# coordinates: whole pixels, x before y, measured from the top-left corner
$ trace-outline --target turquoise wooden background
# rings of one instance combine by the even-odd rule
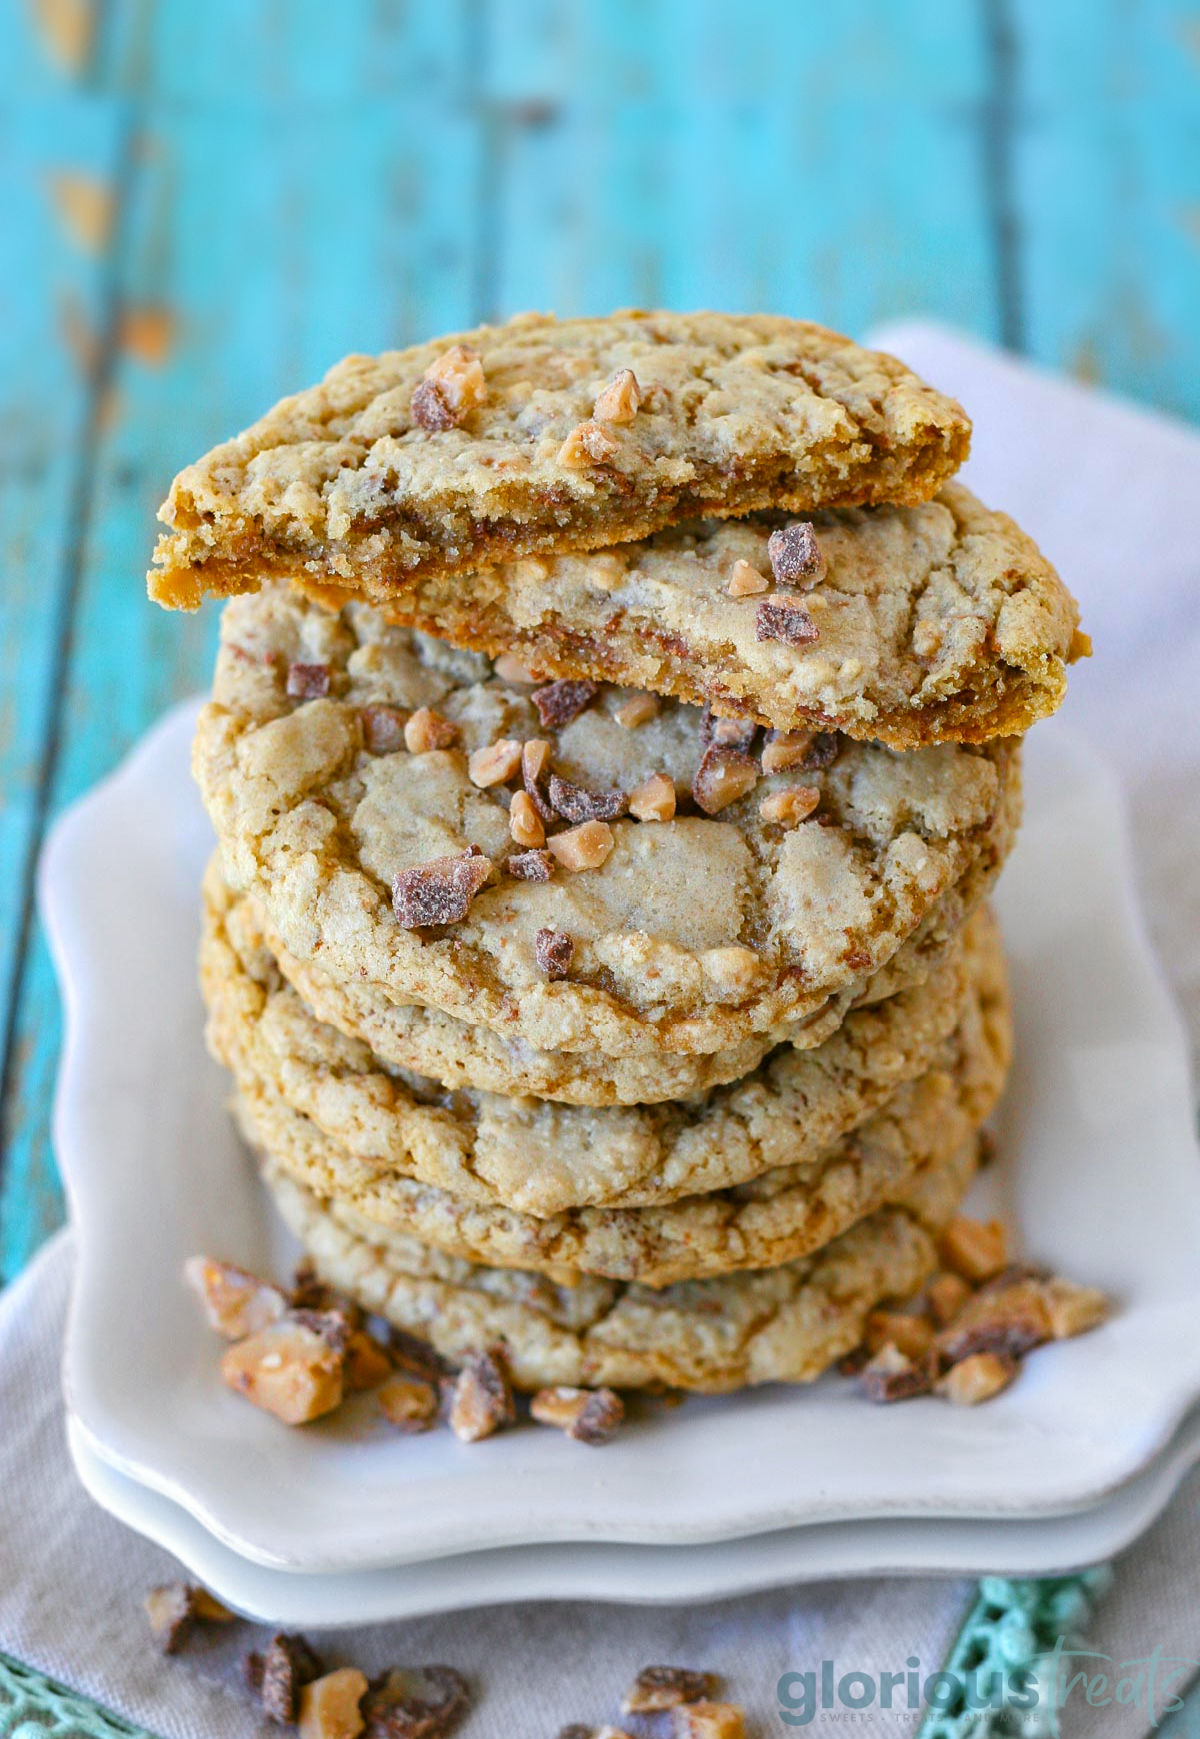
[[[175,468],[340,357],[535,305],[572,313],[630,304],[776,308],[859,332],[882,317],[927,312],[1184,416],[1200,413],[1200,12],[1174,0],[389,0],[4,0],[0,14],[0,1039],[3,1045],[0,1276],[12,1275],[63,1214],[47,1133],[61,1019],[32,903],[33,864],[49,818],[108,769],[170,700],[206,683],[216,614],[172,618],[146,604],[142,585],[157,505]]]

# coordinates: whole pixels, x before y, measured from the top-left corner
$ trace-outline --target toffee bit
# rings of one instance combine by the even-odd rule
[[[234,1343],[224,1352],[220,1367],[222,1379],[231,1389],[288,1424],[296,1425],[309,1422],[339,1407],[345,1393],[345,1363],[348,1335],[346,1319],[336,1312],[295,1311],[256,1334]]]
[[[282,1290],[238,1266],[195,1255],[185,1262],[184,1273],[187,1283],[200,1297],[209,1326],[227,1339],[238,1340],[260,1331],[281,1318],[287,1310],[288,1301]]]
[[[759,766],[739,750],[713,743],[705,750],[693,781],[693,796],[698,806],[708,815],[719,813],[753,789],[759,777]]]
[[[244,1662],[246,1681],[258,1697],[264,1712],[273,1720],[284,1725],[294,1724],[298,1718],[301,1692],[304,1686],[322,1676],[324,1665],[305,1636],[297,1633],[277,1633],[265,1654],[251,1653]]]
[[[565,679],[552,682],[535,690],[531,696],[543,728],[561,728],[582,714],[592,703],[599,691],[599,683],[584,679]]]
[[[398,1373],[384,1381],[377,1391],[377,1399],[380,1410],[391,1424],[407,1434],[419,1433],[430,1429],[436,1420],[439,1408],[439,1393],[432,1383],[421,1376]]]
[[[564,1386],[541,1389],[535,1394],[530,1405],[531,1415],[537,1422],[559,1428],[570,1438],[594,1446],[606,1444],[613,1439],[624,1419],[624,1405],[619,1396],[610,1388],[590,1389]]]
[[[813,526],[809,521],[797,521],[771,532],[767,548],[773,575],[777,583],[808,589],[822,581],[827,571],[827,564],[819,546]]]
[[[300,1694],[297,1724],[300,1739],[356,1739],[365,1729],[359,1706],[368,1689],[367,1677],[359,1669],[343,1667],[305,1685]]]
[[[286,684],[286,691],[289,698],[304,700],[322,698],[328,695],[331,683],[331,672],[328,664],[295,662],[289,665]]]
[[[742,719],[717,717],[706,704],[701,713],[700,722],[701,742],[705,748],[713,744],[724,747],[737,749],[740,753],[749,753],[759,727],[755,722]]]
[[[386,704],[375,704],[362,709],[361,716],[364,744],[368,752],[374,755],[392,754],[405,746],[405,728],[409,715],[401,709]]]
[[[545,882],[550,880],[552,875],[553,859],[548,851],[540,849],[532,849],[510,855],[505,864],[505,870],[513,879],[537,882]]]
[[[552,807],[559,816],[573,823],[589,821],[611,821],[627,813],[629,802],[628,794],[622,791],[593,792],[572,783],[552,773],[549,780],[549,796]]]
[[[575,952],[575,944],[570,934],[544,926],[536,932],[534,943],[534,952],[538,966],[549,980],[556,981],[567,977]]]
[[[802,763],[804,770],[809,771],[826,768],[836,760],[841,749],[842,739],[837,732],[822,732],[815,735],[804,756]]]
[[[677,797],[674,781],[665,773],[656,773],[632,790],[629,795],[629,811],[637,819],[644,822],[664,822],[672,819],[676,813]]]
[[[459,733],[457,726],[430,707],[420,707],[412,714],[404,725],[404,741],[410,753],[419,754],[450,747],[457,741]]]
[[[607,821],[588,821],[550,837],[547,842],[547,851],[568,871],[579,872],[600,868],[615,848],[615,838]]]
[[[443,432],[459,425],[471,411],[486,401],[487,393],[485,376],[478,353],[466,346],[454,345],[433,362],[412,394],[411,413],[415,422],[427,432]]]
[[[763,599],[756,609],[756,639],[761,642],[778,641],[797,646],[812,644],[819,638],[818,628],[804,605],[776,596]]]
[[[618,371],[596,399],[593,408],[593,419],[626,425],[633,421],[640,407],[641,399],[639,384],[633,371],[627,367]]]
[[[1017,1359],[1011,1355],[993,1352],[979,1352],[969,1356],[954,1365],[935,1384],[936,1391],[956,1405],[976,1405],[990,1399],[1011,1384],[1020,1369]]]
[[[555,818],[555,812],[543,787],[543,781],[549,767],[551,747],[548,741],[536,738],[527,740],[523,745],[522,758],[522,780],[524,789],[543,822],[552,822]]]
[[[474,1442],[490,1436],[500,1429],[515,1422],[515,1409],[512,1392],[501,1356],[497,1351],[485,1351],[468,1357],[453,1386],[449,1417],[450,1427],[461,1441]]]
[[[929,1393],[932,1388],[935,1372],[934,1359],[930,1358],[914,1361],[901,1352],[893,1343],[886,1343],[863,1368],[860,1377],[863,1389],[869,1399],[877,1403],[890,1403]]]
[[[398,923],[407,930],[456,923],[465,917],[474,898],[492,874],[493,864],[473,845],[461,854],[445,856],[397,874],[393,884],[393,907]]]
[[[657,1711],[709,1700],[715,1696],[719,1688],[717,1676],[709,1672],[668,1666],[649,1666],[640,1670],[621,1703],[622,1713],[637,1713]]]
[[[432,1665],[411,1669],[392,1669],[372,1680],[362,1704],[365,1739],[440,1739],[451,1731],[467,1711],[470,1699],[467,1682],[456,1669],[443,1665]]]
[[[152,1632],[164,1654],[178,1653],[186,1644],[196,1623],[234,1623],[237,1616],[200,1585],[180,1583],[155,1586],[147,1596],[144,1603]]]

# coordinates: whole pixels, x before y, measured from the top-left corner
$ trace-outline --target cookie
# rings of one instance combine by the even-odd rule
[[[584,1274],[638,1282],[654,1288],[747,1268],[774,1267],[810,1253],[880,1206],[901,1196],[921,1171],[945,1163],[991,1111],[1003,1085],[1011,1047],[1007,1001],[998,961],[995,983],[969,999],[957,1031],[925,1074],[898,1088],[882,1107],[815,1158],[762,1170],[762,1154],[748,1161],[759,1168],[742,1184],[649,1207],[583,1207],[538,1218],[424,1184],[344,1150],[282,1096],[275,1081],[258,1076],[227,1030],[215,1030],[219,1055],[235,1071],[237,1120],[249,1144],[321,1198],[352,1210],[362,1219],[474,1263],[542,1272],[565,1284]],[[790,1126],[769,1128],[781,1113],[768,1087],[758,1108],[765,1143],[786,1154]],[[474,1132],[476,1153],[499,1150],[504,1137],[475,1125],[460,1132],[465,1147]],[[519,1140],[519,1112],[504,1119],[508,1140]],[[463,1151],[459,1176],[470,1171],[473,1154]],[[610,1118],[611,1112],[584,1112],[584,1119]],[[437,1136],[444,1155],[447,1130]],[[528,1165],[539,1163],[531,1144]],[[519,1164],[515,1151],[504,1163]]]
[[[574,1287],[558,1287],[542,1275],[479,1267],[427,1248],[411,1238],[385,1232],[345,1208],[334,1209],[268,1164],[263,1174],[285,1223],[309,1252],[321,1277],[404,1331],[422,1337],[454,1364],[483,1347],[502,1344],[513,1383],[524,1390],[559,1384],[636,1388],[662,1384],[685,1390],[720,1392],[773,1381],[807,1383],[860,1343],[868,1313],[885,1298],[911,1296],[936,1268],[935,1233],[953,1217],[975,1169],[978,1144],[972,1139],[944,1167],[924,1173],[903,1204],[880,1209],[813,1255],[778,1267],[659,1289],[585,1278]]]
[[[679,526],[644,541],[599,551],[510,561],[469,577],[433,577],[417,582],[388,610],[393,618],[492,654],[510,653],[544,676],[597,679],[683,699],[787,733],[832,729],[906,750],[943,740],[973,741],[1020,733],[1062,703],[1068,663],[1088,649],[1074,600],[1032,541],[1006,515],[986,509],[961,485],[951,484],[933,501],[914,506],[832,510],[799,521],[780,514]]]
[[[530,692],[435,642],[385,624],[369,605],[328,613],[279,585],[226,606],[212,703],[200,715],[193,762],[232,887],[255,897],[287,953],[387,1004],[421,1003],[513,1036],[536,1049],[619,1056],[717,1051],[815,1014],[840,993],[856,997],[970,869],[993,873],[1007,853],[1019,810],[1019,742],[1001,738],[979,747],[947,744],[903,754],[827,734],[795,766],[763,776],[760,747],[749,736],[736,743],[700,711],[669,700],[637,730],[620,723],[618,696],[575,686]]]
[[[385,1068],[364,1045],[319,1022],[274,967],[237,902],[216,903],[210,886],[201,954],[201,979],[209,1010],[210,1046],[253,1091],[260,1083],[312,1122],[338,1148],[366,1163],[474,1203],[544,1218],[581,1207],[638,1208],[741,1184],[778,1167],[815,1162],[902,1086],[930,1069],[961,1021],[968,999],[1003,999],[1003,972],[998,933],[986,913],[973,919],[961,947],[922,986],[851,1014],[825,1044],[809,1052],[783,1046],[747,1078],[685,1102],[641,1107],[576,1107],[465,1090],[447,1094],[435,1081]]]
[[[272,574],[338,584],[380,603],[420,576],[458,574],[510,557],[602,546],[646,535],[687,517],[736,514],[771,506],[802,511],[826,505],[927,500],[968,455],[970,425],[960,406],[929,388],[899,362],[815,325],[773,317],[632,312],[563,322],[535,314],[376,357],[348,356],[317,386],[284,400],[244,433],[218,447],[177,476],[159,516],[171,530],[159,540],[148,590],[161,604],[194,609],[205,595],[250,591]]]
[[[850,1007],[870,1006],[922,985],[955,955],[964,922],[983,902],[996,874],[981,864],[971,868],[938,904],[918,929],[856,996],[846,992],[830,998],[816,1013],[715,1052],[686,1055],[664,1051],[638,1056],[609,1057],[595,1053],[539,1051],[512,1034],[462,1021],[429,1007],[390,1003],[355,982],[334,979],[288,953],[253,901],[238,900],[239,948],[271,957],[264,970],[275,965],[317,1017],[352,1039],[362,1040],[386,1065],[426,1076],[449,1088],[467,1087],[510,1096],[530,1096],[576,1106],[647,1105],[691,1097],[750,1074],[778,1044],[812,1050],[834,1034]],[[213,883],[225,888],[217,863]]]

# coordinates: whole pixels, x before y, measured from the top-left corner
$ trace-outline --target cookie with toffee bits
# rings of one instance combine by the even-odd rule
[[[352,1210],[322,1201],[267,1164],[265,1180],[285,1221],[329,1280],[393,1323],[429,1340],[445,1358],[460,1364],[485,1345],[503,1342],[508,1373],[515,1387],[528,1392],[557,1386],[628,1389],[659,1385],[718,1393],[768,1381],[810,1382],[860,1342],[866,1316],[882,1299],[916,1291],[936,1266],[935,1230],[955,1212],[975,1170],[974,1142],[944,1167],[921,1176],[904,1203],[879,1210],[813,1255],[769,1270],[745,1272],[653,1290],[644,1286],[585,1277],[572,1287],[556,1286],[546,1276],[474,1265],[373,1226]]]
[[[208,879],[200,978],[210,1012],[209,1042],[252,1091],[266,1089],[316,1126],[335,1148],[373,1168],[479,1205],[544,1218],[580,1208],[642,1209],[741,1185],[780,1167],[810,1167],[903,1087],[936,1066],[970,1010],[983,1009],[991,1020],[1004,1006],[1000,942],[986,914],[971,920],[959,949],[923,985],[852,1012],[822,1046],[808,1050],[782,1048],[741,1080],[685,1102],[647,1106],[573,1107],[462,1088],[452,1094],[409,1070],[389,1069],[364,1045],[319,1022],[276,968],[246,907]]]
[[[826,505],[926,500],[968,455],[970,425],[960,406],[927,386],[901,363],[811,323],[768,316],[628,311],[601,318],[565,320],[534,314],[375,357],[348,356],[318,385],[284,400],[242,434],[214,449],[178,475],[159,514],[165,525],[148,582],[151,596],[169,607],[195,608],[204,597],[251,590],[273,575],[338,586],[385,604],[422,576],[459,575],[508,557],[609,545],[645,535],[697,514],[731,515],[771,506],[803,511]]]
[[[836,738],[828,764],[765,775],[756,751],[704,740],[700,712],[672,701],[633,731],[616,720],[619,695],[607,690],[560,727],[543,724],[527,687],[502,682],[477,658],[388,625],[373,608],[355,603],[334,614],[277,585],[226,606],[212,703],[200,715],[193,762],[231,886],[254,897],[286,952],[382,1008],[423,1003],[536,1048],[614,1057],[715,1052],[817,1014],[846,992],[853,999],[971,871],[995,872],[1007,852],[1018,809],[1019,744],[1004,738],[978,748],[947,744],[898,756],[882,746]],[[363,712],[380,705],[437,712],[458,732],[448,747],[372,754],[363,738]],[[549,879],[520,879],[503,871],[512,849],[510,806],[517,789],[543,800]],[[776,786],[793,787],[800,774],[820,794],[816,808],[795,826],[763,816],[760,805]],[[659,773],[674,782],[678,807],[669,821],[620,814],[630,794]],[[508,780],[480,787],[470,779],[471,756],[499,742],[524,745]],[[535,936],[549,927],[575,943],[568,977],[549,980],[537,960]],[[329,693],[309,701],[288,696],[285,671],[298,660],[330,667]],[[713,754],[734,760],[733,777],[710,775]]]
[[[591,678],[670,695],[784,731],[828,729],[906,749],[940,741],[978,741],[1021,732],[1062,703],[1069,664],[1089,650],[1074,599],[1034,544],[1005,514],[991,511],[959,484],[920,505],[823,512],[801,521],[776,514],[684,525],[614,549],[504,562],[465,581],[419,581],[388,611],[395,617],[487,652],[512,648],[537,668],[564,678]]]

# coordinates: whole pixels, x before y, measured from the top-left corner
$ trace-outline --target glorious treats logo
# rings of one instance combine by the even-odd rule
[[[989,1664],[970,1669],[926,1671],[917,1655],[907,1657],[901,1669],[873,1672],[849,1668],[827,1658],[813,1669],[783,1673],[777,1684],[778,1717],[786,1726],[800,1728],[820,1721],[850,1724],[867,1711],[895,1712],[900,1730],[903,1717],[939,1713],[954,1716],[989,1710],[1041,1711],[1040,1731],[1053,1736],[1059,1731],[1057,1714],[1071,1703],[1095,1710],[1132,1706],[1142,1712],[1151,1728],[1184,1706],[1179,1691],[1200,1666],[1200,1660],[1166,1655],[1160,1646],[1144,1657],[1120,1660],[1101,1652],[1071,1646],[1061,1637],[1052,1649],[1010,1669]]]

